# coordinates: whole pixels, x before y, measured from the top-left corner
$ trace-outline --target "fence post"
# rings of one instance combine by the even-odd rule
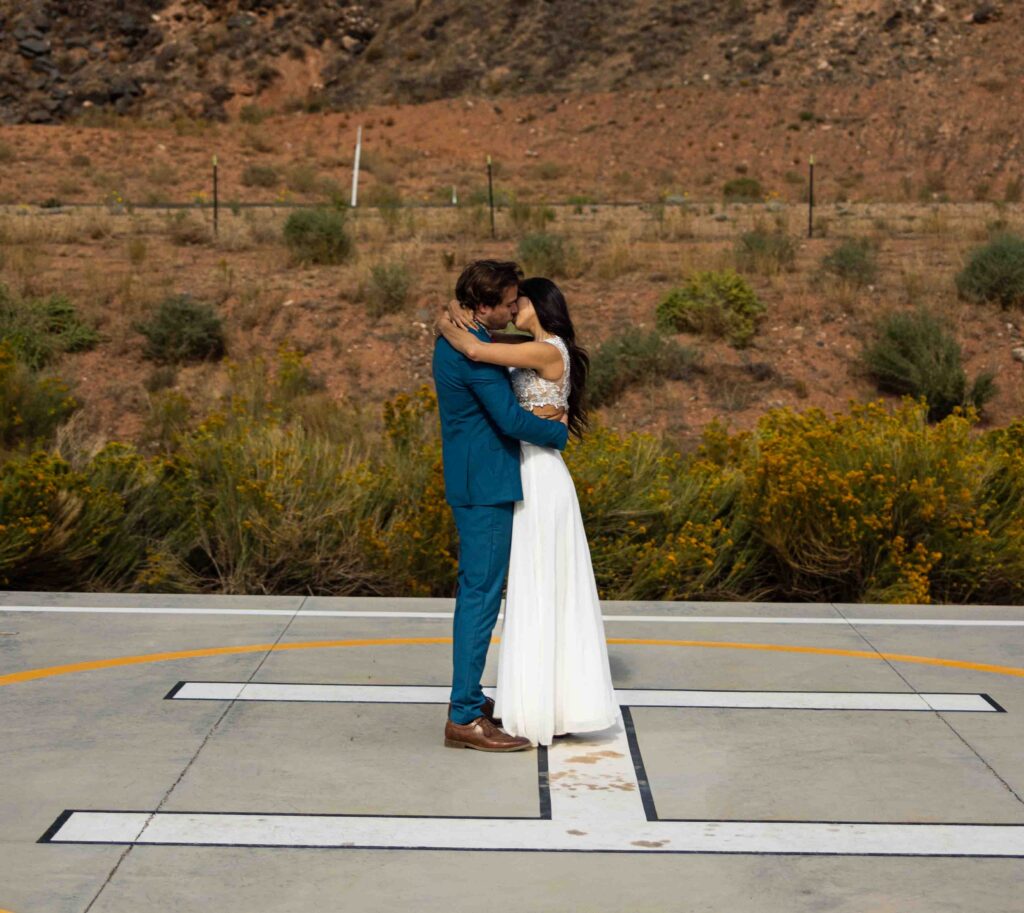
[[[487,162],[488,186],[490,213],[491,231],[492,239],[496,238],[495,223],[493,186],[493,179],[492,160],[490,155],[487,155]]]
[[[809,205],[808,210],[808,238],[813,238],[813,219],[814,197],[814,170],[815,166],[814,155],[812,154],[809,159],[809,192],[808,201]]]
[[[212,157],[213,179],[213,225],[214,235],[217,236],[218,232],[218,159],[216,153]]]
[[[361,150],[362,125],[357,128],[357,137],[353,168],[351,203],[352,208],[357,207],[358,188],[358,184]]]

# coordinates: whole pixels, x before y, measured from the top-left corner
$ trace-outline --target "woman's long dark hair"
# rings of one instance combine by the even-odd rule
[[[519,282],[519,292],[530,300],[536,312],[541,327],[547,332],[561,337],[567,345],[570,362],[570,387],[568,393],[568,430],[580,440],[589,423],[584,401],[584,393],[589,367],[589,358],[586,350],[577,344],[575,331],[564,296],[555,283],[544,277],[532,277]]]

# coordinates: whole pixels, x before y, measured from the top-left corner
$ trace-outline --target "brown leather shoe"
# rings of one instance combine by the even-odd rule
[[[501,752],[516,751],[532,747],[528,738],[511,736],[482,715],[467,724],[459,724],[449,719],[446,723],[444,741],[445,747],[458,748],[471,748],[484,751]]]
[[[484,697],[484,705],[481,711],[481,715],[485,716],[489,720],[496,725],[500,727],[502,723],[501,719],[494,716],[495,702],[491,697]],[[448,703],[448,713],[450,719],[451,706],[451,702]]]

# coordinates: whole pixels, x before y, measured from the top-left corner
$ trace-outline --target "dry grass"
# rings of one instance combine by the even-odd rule
[[[474,257],[514,258],[519,235],[507,208],[498,208],[494,241],[485,205],[400,210],[385,219],[376,209],[361,208],[350,215],[357,256],[341,266],[298,268],[289,264],[281,233],[289,209],[221,207],[218,237],[204,232],[197,243],[174,244],[166,211],[143,209],[115,213],[103,207],[45,213],[18,207],[0,208],[0,279],[20,294],[37,295],[64,292],[103,332],[102,356],[116,359],[116,370],[133,378],[141,339],[130,327],[166,296],[186,290],[222,308],[234,353],[267,351],[285,336],[322,357],[321,366],[343,390],[359,390],[371,403],[429,375],[429,339],[422,328],[436,305],[448,299],[461,266]],[[548,230],[564,237],[574,256],[564,283],[572,305],[586,303],[580,314],[586,343],[592,347],[628,324],[653,323],[654,307],[664,292],[694,272],[733,267],[736,234],[776,219],[798,242],[794,272],[750,277],[769,310],[757,343],[791,380],[767,396],[755,395],[728,372],[694,387],[700,407],[751,415],[783,395],[820,397],[822,389],[807,371],[805,343],[823,329],[839,355],[852,353],[859,330],[888,309],[926,303],[945,310],[974,340],[993,336],[982,312],[959,305],[952,280],[969,250],[988,235],[993,221],[1012,228],[1024,226],[1024,207],[1016,204],[861,204],[819,209],[831,222],[831,237],[807,241],[805,207],[728,206],[693,205],[656,207],[559,206]],[[824,255],[851,236],[880,241],[880,273],[874,289],[811,281]],[[401,262],[414,280],[405,307],[369,321],[364,300],[373,264]],[[687,393],[687,415],[673,417],[668,393],[624,412],[626,427],[683,425],[696,430],[706,418],[692,418]],[[856,379],[845,378],[842,358],[833,357],[828,392],[860,394]],[[194,225],[210,226],[211,212],[199,209],[184,210]]]

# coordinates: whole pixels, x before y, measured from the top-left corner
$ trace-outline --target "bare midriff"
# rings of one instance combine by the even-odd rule
[[[539,417],[549,419],[558,419],[563,415],[564,410],[556,406],[550,405],[532,407],[533,414]]]

